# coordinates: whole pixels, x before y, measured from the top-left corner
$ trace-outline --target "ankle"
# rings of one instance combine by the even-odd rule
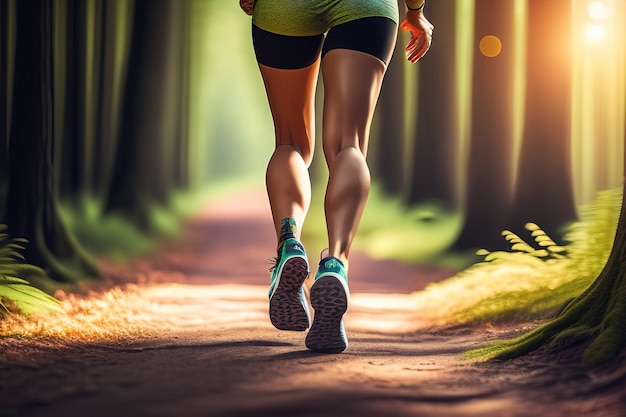
[[[281,226],[279,240],[279,244],[283,242],[288,239],[292,239],[296,238],[297,228],[295,219],[291,218],[282,218],[281,221]]]

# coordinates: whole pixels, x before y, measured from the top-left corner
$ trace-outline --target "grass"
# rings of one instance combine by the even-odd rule
[[[606,263],[613,243],[621,204],[621,189],[601,192],[595,202],[581,210],[581,220],[571,226],[566,237],[569,243],[563,247],[559,247],[546,236],[537,225],[528,224],[529,237],[512,236],[510,232],[502,233],[511,246],[510,250],[493,252],[479,251],[484,260],[462,271],[450,279],[430,285],[423,291],[414,294],[416,306],[419,316],[430,325],[457,325],[483,323],[526,322],[530,320],[544,319],[554,314],[567,302],[581,294],[596,278]]]

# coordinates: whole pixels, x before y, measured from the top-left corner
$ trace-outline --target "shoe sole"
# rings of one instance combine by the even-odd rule
[[[303,331],[309,328],[310,322],[308,308],[303,296],[301,296],[303,290],[302,286],[309,273],[308,262],[303,258],[299,257],[295,257],[288,260],[284,263],[277,287],[270,300],[269,310],[270,320],[275,327],[280,330]]]
[[[348,307],[348,297],[345,289],[341,282],[335,277],[331,276],[322,276],[315,281],[310,294],[311,304],[315,311],[313,323],[305,341],[308,348],[314,351],[326,353],[339,353],[347,349],[348,343],[343,326],[342,318]]]

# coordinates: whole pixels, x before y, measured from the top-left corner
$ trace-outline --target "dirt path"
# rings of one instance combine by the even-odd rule
[[[413,305],[409,292],[446,277],[450,271],[372,260],[361,254],[354,255],[351,269],[352,303],[345,319],[351,346],[339,355],[314,354],[304,347],[304,333],[275,331],[267,317],[268,258],[272,255],[273,238],[263,195],[255,191],[223,200],[190,223],[183,239],[160,254],[136,262],[132,267],[106,267],[111,281],[118,284],[130,281],[141,283],[118,291],[115,299],[102,307],[91,303],[86,315],[105,311],[95,325],[122,337],[111,341],[97,339],[62,343],[44,338],[34,342],[12,339],[0,341],[0,417],[11,416],[187,416],[295,417],[302,416],[623,416],[626,412],[626,390],[611,379],[566,366],[567,358],[545,360],[537,356],[504,363],[476,364],[461,359],[462,352],[521,329],[468,328],[418,332],[406,330],[414,326]]]

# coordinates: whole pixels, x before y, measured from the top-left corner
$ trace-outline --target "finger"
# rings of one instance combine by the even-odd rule
[[[427,47],[427,41],[424,35],[419,37],[418,40],[412,49],[411,53],[409,56],[409,60],[414,63],[415,62],[421,58],[425,52],[425,47]]]
[[[420,46],[417,52],[418,60],[422,58],[430,48],[430,43],[427,41],[420,45]]]
[[[411,39],[405,48],[405,52],[406,50],[407,52],[413,50],[415,46],[417,38],[413,37]]]

